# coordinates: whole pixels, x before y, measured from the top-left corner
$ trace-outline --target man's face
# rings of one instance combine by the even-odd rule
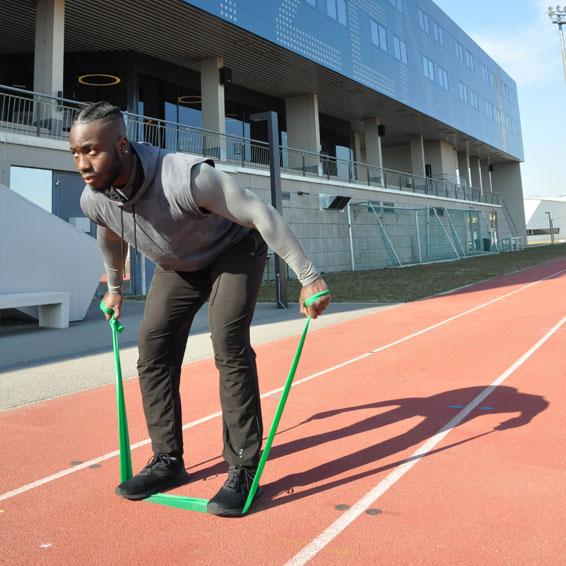
[[[125,153],[127,146],[127,139],[122,136],[119,128],[112,122],[103,122],[96,120],[91,122],[74,124],[69,135],[70,148],[76,167],[86,184],[96,191],[106,191],[120,175],[126,162]]]

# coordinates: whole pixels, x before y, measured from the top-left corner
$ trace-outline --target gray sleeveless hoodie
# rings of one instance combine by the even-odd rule
[[[173,153],[146,144],[129,142],[139,159],[144,175],[143,183],[133,197],[126,202],[116,201],[104,192],[96,192],[86,185],[81,196],[80,204],[83,212],[97,224],[108,228],[131,244],[135,244],[138,250],[158,265],[167,270],[194,271],[209,265],[224,250],[243,238],[249,229],[222,217],[199,209],[193,199],[191,187],[191,170],[194,165],[204,162],[214,165],[212,160],[187,154]]]

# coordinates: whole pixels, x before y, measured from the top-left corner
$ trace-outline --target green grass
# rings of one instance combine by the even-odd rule
[[[412,301],[523,269],[557,259],[566,259],[566,243],[545,246],[531,247],[522,251],[475,257],[456,261],[414,266],[402,268],[390,268],[351,272],[325,273],[324,277],[332,293],[334,302],[343,302],[392,303]],[[275,297],[274,282],[262,285],[259,301],[273,302]],[[297,281],[288,281],[288,293],[289,301],[294,302],[298,301],[300,286]]]

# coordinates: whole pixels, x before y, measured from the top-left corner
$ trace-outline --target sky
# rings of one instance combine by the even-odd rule
[[[441,9],[457,24],[516,81],[522,129],[525,161],[521,166],[524,195],[550,197],[566,195],[566,83],[562,68],[562,60],[558,26],[552,23],[547,13],[550,2],[545,0],[434,0],[435,4]]]

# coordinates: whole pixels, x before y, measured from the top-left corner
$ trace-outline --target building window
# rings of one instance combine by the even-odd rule
[[[486,66],[482,63],[481,65],[482,77],[485,82],[489,82],[489,72]]]
[[[373,44],[378,47],[387,52],[387,38],[386,29],[382,26],[378,24],[373,20],[370,20],[371,30],[371,39]]]
[[[394,53],[395,57],[403,63],[407,65],[407,50],[406,43],[394,35],[393,39],[394,47]]]
[[[464,50],[461,44],[457,41],[453,42],[455,43],[456,56],[459,61],[463,61],[464,59]]]
[[[420,28],[426,33],[429,34],[430,32],[430,26],[429,19],[428,15],[423,12],[419,7],[418,10],[419,24]]]
[[[497,82],[495,74],[493,71],[490,71],[489,73],[490,79],[490,83],[492,87],[492,88],[496,89]]]
[[[468,101],[468,90],[467,86],[460,81],[459,82],[459,95],[461,100],[467,103]]]
[[[10,189],[42,208],[48,212],[53,214],[53,175],[51,170],[31,168],[15,166],[10,166]]]
[[[336,0],[327,0],[327,11],[329,16],[335,20],[337,19],[337,11]]]
[[[434,74],[434,65],[432,61],[425,56],[422,56],[423,69],[423,73],[426,77],[432,81],[436,80],[435,79]]]
[[[448,76],[446,70],[440,67],[437,67],[437,83],[440,87],[446,89],[444,90],[449,90],[448,80]]]
[[[469,102],[471,106],[477,110],[479,110],[479,103],[478,96],[476,92],[470,88],[469,91]]]
[[[401,11],[403,11],[403,0],[389,0],[391,5],[392,5],[396,8]]]
[[[501,81],[504,96],[506,100],[514,104],[515,102],[515,96],[513,91],[505,82]]]
[[[338,22],[346,27],[347,23],[346,8],[346,4],[345,0],[337,0],[338,16]]]
[[[496,106],[489,102],[486,103],[487,107],[487,114],[490,119],[494,120],[497,124],[501,124],[502,121],[501,112]]]
[[[442,27],[435,21],[433,21],[433,36],[436,41],[442,45],[444,45],[444,31]]]
[[[316,8],[316,0],[305,0],[307,4],[308,4]]]
[[[469,69],[473,71],[475,68],[475,64],[473,55],[469,52],[470,51],[465,50],[464,57],[466,65]]]

